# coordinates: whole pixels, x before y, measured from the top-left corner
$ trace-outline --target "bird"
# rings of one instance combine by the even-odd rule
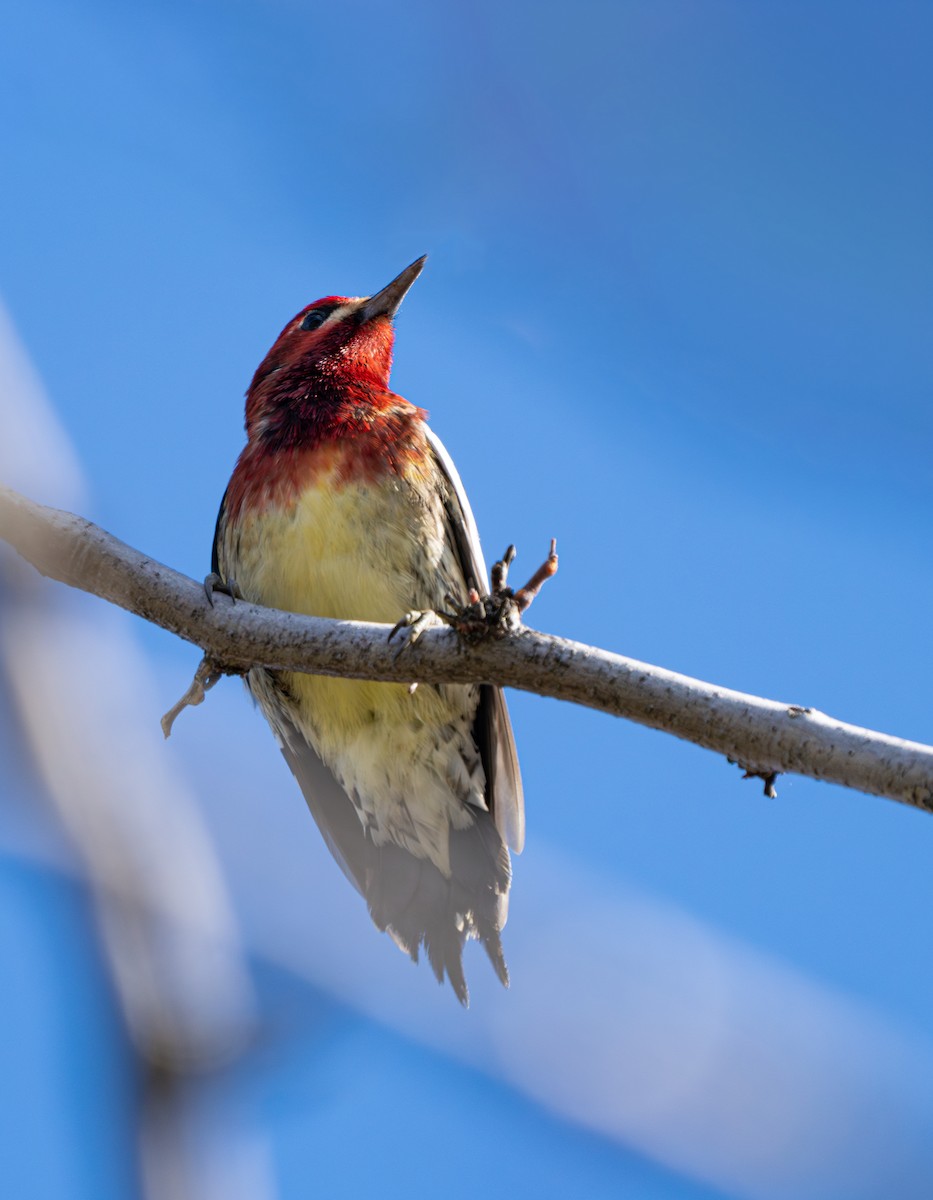
[[[464,605],[489,591],[476,524],[460,477],[441,441],[427,423],[428,412],[389,390],[395,315],[427,259],[422,255],[376,293],[363,297],[328,296],[306,306],[285,326],[254,374],[245,398],[246,441],[220,505],[206,587],[252,603],[322,617],[422,626],[452,602]],[[422,950],[440,984],[446,977],[462,1005],[470,1002],[463,964],[464,942],[479,939],[503,985],[509,986],[502,941],[511,880],[510,850],[519,853],[524,840],[523,790],[512,728],[502,689],[486,684],[403,684],[336,678],[254,667],[245,675],[247,687],[270,726],[332,856],[367,903],[370,916],[416,963]]]

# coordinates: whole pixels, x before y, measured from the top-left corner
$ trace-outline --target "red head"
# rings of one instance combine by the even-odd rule
[[[423,268],[426,256],[422,256],[403,271],[389,284],[371,297],[353,298],[329,296],[310,304],[287,324],[257,370],[247,393],[246,416],[247,432],[252,435],[255,424],[274,406],[303,398],[318,389],[328,392],[350,385],[387,390],[394,337],[392,320],[405,295]]]

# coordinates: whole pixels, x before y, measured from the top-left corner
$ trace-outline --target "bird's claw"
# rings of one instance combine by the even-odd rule
[[[204,580],[203,587],[209,604],[213,607],[214,603],[214,592],[227,594],[233,603],[242,596],[233,577],[229,577],[225,580],[216,572],[211,572]]]
[[[397,634],[403,633],[396,655],[397,658],[407,649],[413,647],[426,629],[437,626],[441,615],[429,610],[413,610],[406,613],[393,627],[388,636],[388,641],[392,641]]]

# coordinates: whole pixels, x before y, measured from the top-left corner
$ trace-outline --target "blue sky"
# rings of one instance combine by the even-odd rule
[[[933,344],[932,9],[911,3],[487,3],[116,3],[35,1],[8,14],[0,55],[4,185],[0,192],[0,293],[90,482],[86,514],[144,551],[199,578],[207,572],[216,506],[242,442],[242,392],[283,322],[318,295],[372,293],[420,253],[431,256],[399,318],[394,388],[425,408],[460,468],[490,556],[515,541],[521,570],[537,564],[556,535],[562,570],[529,614],[533,625],[744,690],[812,705],[847,720],[929,742]],[[315,1042],[310,1018],[296,1017],[299,1054],[263,1068],[258,1097],[283,1197],[305,1195],[310,1145],[325,1184],[341,1165],[326,1149],[397,1099],[423,1121],[447,1105],[494,1111],[521,1151],[529,1187],[592,1170],[591,1195],[757,1195],[754,1173],[703,1165],[685,1139],[674,1152],[624,1112],[625,1137],[576,1112],[554,1113],[500,1063],[481,1071],[449,1050],[488,995],[489,1012],[528,1011],[518,968],[548,930],[547,863],[604,895],[668,907],[856,1010],[867,1106],[888,1038],[905,1038],[923,1063],[933,1047],[933,983],[928,926],[933,824],[923,813],[798,779],[781,779],[773,802],[714,755],[597,714],[518,694],[510,699],[525,776],[529,840],[517,868],[506,948],[516,983],[507,997],[486,993],[478,954],[467,967],[480,996],[470,1014],[438,1015],[444,1031],[420,1043],[391,999],[412,991],[440,1012],[449,999],[367,929],[359,933],[390,985],[380,1014],[340,990],[341,969],[301,986],[294,1010],[327,1013]],[[275,864],[295,840],[349,923],[366,917],[313,842],[314,829],[266,731],[232,682],[184,717],[169,749],[205,798],[247,927],[260,927],[242,847]],[[11,859],[0,871],[36,948],[73,945],[74,906]],[[152,724],[185,686],[197,655],[163,633],[127,622],[153,672]],[[20,1127],[24,1158],[64,1137],[70,1115],[43,1098]],[[17,1010],[37,1055],[70,1041],[67,1011],[29,1023],[39,975]],[[892,1108],[933,1116],[933,1090],[891,1067]],[[385,1194],[401,1194],[408,1146],[385,1148]],[[455,1152],[460,1124],[433,1124],[427,1164]],[[294,913],[303,879],[273,883],[268,912]],[[93,969],[72,954],[54,957],[65,993]],[[755,1001],[736,987],[731,1030],[763,1021]],[[593,1002],[585,969],[565,998],[569,1015]],[[62,1047],[54,1070],[81,1082],[88,1064]],[[904,1149],[914,1180],[933,1174],[933,1152]],[[339,1084],[364,1069],[373,1087],[362,1099]],[[445,1182],[452,1197],[479,1186],[469,1173]],[[888,1195],[882,1167],[863,1195]],[[24,933],[3,933],[8,959]]]

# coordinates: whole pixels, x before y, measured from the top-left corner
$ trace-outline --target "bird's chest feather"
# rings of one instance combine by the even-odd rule
[[[409,608],[441,605],[448,590],[460,591],[451,547],[447,543],[442,485],[432,464],[421,461],[404,465],[400,471],[362,472],[353,469],[353,448],[330,447],[298,456],[289,473],[287,486],[269,487],[253,504],[245,505],[227,540],[229,567],[244,598],[270,606],[320,616],[394,623]]]
[[[361,472],[353,468],[352,448],[313,453],[293,468],[290,483],[279,481],[255,493],[225,530],[222,567],[247,600],[311,615],[394,623],[408,610],[444,607],[448,593],[464,597],[464,581],[458,559],[446,532],[445,482],[430,458],[412,462],[399,471]],[[278,675],[280,691],[272,692],[266,674],[260,671],[250,686],[275,727],[277,703],[287,703],[290,721],[296,724],[354,801],[377,843],[394,839],[448,872],[447,825],[468,822],[463,805],[484,806],[485,776],[471,731],[480,691],[472,685],[421,686],[413,695],[406,685],[338,679],[291,672]]]

